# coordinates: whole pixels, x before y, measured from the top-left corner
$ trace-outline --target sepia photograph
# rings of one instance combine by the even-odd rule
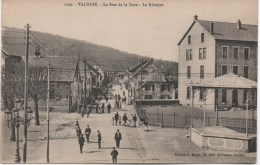
[[[257,95],[258,41],[258,0],[135,0],[1,0],[1,70],[0,163],[5,163],[84,164],[241,164],[257,164]]]

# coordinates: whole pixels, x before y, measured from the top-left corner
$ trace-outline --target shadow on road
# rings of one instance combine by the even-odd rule
[[[82,153],[96,153],[101,151],[85,151]]]

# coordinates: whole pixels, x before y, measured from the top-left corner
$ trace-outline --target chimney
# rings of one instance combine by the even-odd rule
[[[214,32],[214,23],[210,23],[210,33],[213,34]]]
[[[194,15],[193,19],[194,17],[194,21],[198,20],[198,16],[196,15]]]
[[[236,25],[238,29],[241,29],[241,23],[240,18],[237,22],[237,25]]]

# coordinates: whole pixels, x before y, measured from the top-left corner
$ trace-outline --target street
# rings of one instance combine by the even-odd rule
[[[243,154],[243,156],[216,156],[218,152],[222,154],[229,152],[203,150],[190,142],[188,138],[184,136],[188,134],[188,129],[176,128],[162,128],[154,126],[149,126],[149,131],[145,132],[142,126],[132,127],[120,125],[114,126],[112,124],[112,118],[117,111],[121,117],[125,112],[130,119],[134,113],[134,109],[132,105],[127,105],[122,102],[122,108],[116,110],[113,106],[113,100],[109,100],[113,108],[110,115],[105,107],[105,114],[96,114],[94,109],[90,114],[88,119],[85,115],[83,119],[78,113],[70,113],[50,112],[50,163],[111,163],[112,159],[110,153],[115,145],[114,134],[118,128],[122,134],[122,138],[119,150],[118,163],[204,163],[208,162],[215,163],[255,162],[255,155],[249,154]],[[27,163],[41,163],[46,162],[46,112],[41,111],[41,126],[35,126],[33,122],[28,129],[28,154]],[[7,135],[2,138],[3,143],[2,150],[3,151],[1,160],[6,163],[12,163],[14,158],[15,146],[15,142],[9,142],[9,137],[10,133],[6,126],[5,120],[2,120],[2,135]],[[92,130],[90,138],[90,143],[85,142],[82,155],[80,153],[76,133],[74,127],[76,119],[79,123],[83,133],[88,124]],[[102,137],[101,149],[98,149],[97,138],[97,130],[100,130]],[[122,97],[122,90],[126,92],[125,88],[121,90],[119,85],[113,87],[113,94],[120,94]],[[20,135],[20,152],[22,157],[22,137]],[[203,154],[213,154],[214,156],[203,156]],[[20,131],[22,135],[23,127],[21,127]],[[102,100],[101,103],[106,101]],[[4,115],[2,114],[2,119]]]

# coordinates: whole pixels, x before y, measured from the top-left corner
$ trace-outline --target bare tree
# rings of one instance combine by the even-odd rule
[[[12,109],[13,110],[15,107],[15,99],[18,98],[22,98],[23,96],[23,94],[24,76],[22,76],[23,72],[23,68],[21,65],[17,65],[15,61],[14,63],[10,63],[13,65],[5,65],[2,67],[1,80],[1,89],[2,101],[4,108],[5,111],[7,111],[11,112],[11,117],[10,122],[11,126],[9,126],[9,122],[8,121],[8,126],[10,129],[11,133],[10,137],[10,141],[15,141],[15,122]]]
[[[28,70],[28,94],[33,100],[34,101],[35,119],[35,123],[36,125],[40,125],[39,113],[38,106],[38,101],[42,99],[46,99],[47,95],[48,76],[48,67],[46,66],[30,66]],[[58,79],[59,71],[58,69],[50,68],[50,80],[52,83],[56,80]],[[52,85],[50,90],[54,90]]]

